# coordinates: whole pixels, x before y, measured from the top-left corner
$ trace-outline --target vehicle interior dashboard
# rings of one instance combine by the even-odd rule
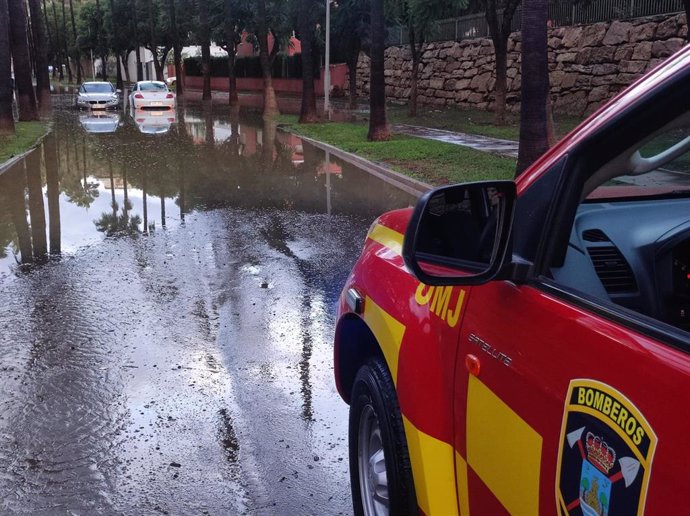
[[[662,321],[684,330],[690,330],[690,195],[685,198],[586,201],[579,206],[572,229],[563,265],[551,269],[552,278],[560,284],[598,298],[604,299]]]

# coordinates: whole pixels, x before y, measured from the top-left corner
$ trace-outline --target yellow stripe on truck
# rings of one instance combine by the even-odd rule
[[[387,248],[397,255],[402,257],[402,248],[404,235],[398,232],[380,224],[375,224],[368,234],[368,238],[378,243]]]
[[[539,487],[542,446],[542,437],[515,412],[475,376],[469,376],[467,411],[467,463],[512,516],[537,516],[539,512]]]
[[[419,508],[428,516],[458,516],[456,497],[454,454],[453,447],[449,444],[434,438],[418,429],[403,415],[403,420],[413,473],[417,500]]]
[[[389,314],[374,302],[368,295],[365,299],[363,319],[374,335],[381,348],[395,384],[397,385],[397,373],[400,349],[406,327]]]

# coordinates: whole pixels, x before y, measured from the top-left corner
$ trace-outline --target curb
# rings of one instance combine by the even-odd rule
[[[418,197],[432,188],[432,186],[407,176],[391,169],[383,165],[373,162],[354,154],[343,150],[329,144],[303,136],[284,127],[280,127],[281,130],[295,135],[318,148],[327,151],[337,157],[377,177],[407,193]]]
[[[42,144],[43,140],[52,132],[53,128],[53,123],[52,121],[47,124],[46,132],[40,137],[36,141],[32,146],[22,153],[13,157],[12,157],[0,165],[0,175],[4,174],[18,162],[22,160],[29,154]]]

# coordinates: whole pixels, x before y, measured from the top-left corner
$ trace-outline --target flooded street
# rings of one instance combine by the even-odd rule
[[[374,217],[386,210],[410,205],[414,199],[364,172],[333,158],[259,118],[233,118],[223,105],[208,111],[192,105],[174,112],[113,112],[98,116],[70,109],[67,95],[55,115],[54,131],[34,153],[0,176],[0,464],[0,514],[210,514],[351,515],[347,454],[347,408],[336,392],[331,368],[335,303]]]

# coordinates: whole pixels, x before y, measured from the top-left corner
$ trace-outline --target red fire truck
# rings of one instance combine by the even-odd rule
[[[603,107],[514,181],[497,181],[440,187],[423,195],[415,208],[387,213],[372,224],[361,255],[344,288],[340,301],[334,351],[336,381],[341,396],[350,406],[349,441],[353,501],[356,515],[423,514],[428,516],[479,515],[653,515],[690,514],[690,503],[685,498],[690,450],[684,434],[690,435],[690,412],[680,407],[684,392],[690,392],[690,47],[686,47]]]

